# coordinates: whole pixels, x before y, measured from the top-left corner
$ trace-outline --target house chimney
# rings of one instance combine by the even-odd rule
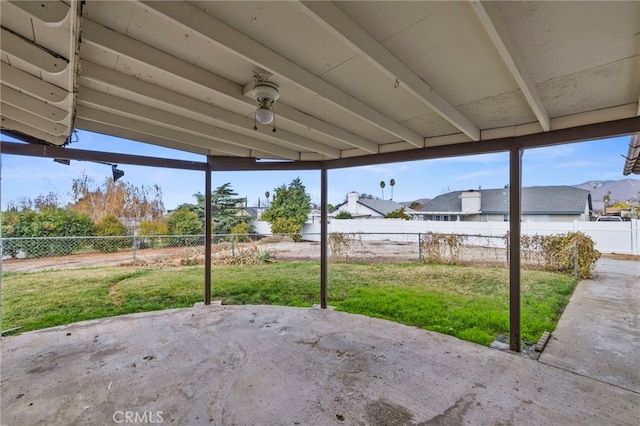
[[[481,193],[478,191],[472,190],[461,192],[461,211],[464,213],[479,213],[481,210]]]
[[[357,213],[357,203],[359,199],[359,193],[355,192],[351,192],[347,194],[347,211],[353,214]]]

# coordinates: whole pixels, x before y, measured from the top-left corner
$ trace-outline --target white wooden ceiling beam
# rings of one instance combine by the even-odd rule
[[[128,116],[95,108],[82,102],[78,106],[76,120],[81,120],[108,125],[112,127],[134,132],[166,140],[170,140],[187,146],[198,147],[202,149],[215,149],[228,155],[243,157],[244,156],[250,156],[251,150],[246,148],[232,145],[192,134],[169,128],[163,128],[147,122]]]
[[[68,15],[70,8],[69,6],[61,1],[57,0],[50,1],[46,0],[33,1],[17,0],[10,0],[9,3],[21,9],[25,12],[46,24],[53,25],[62,23]]]
[[[515,42],[500,12],[496,3],[472,0],[471,4],[479,19],[510,72],[517,83],[544,131],[548,131],[551,129],[550,122],[550,118],[534,83],[526,67]]]
[[[16,131],[35,138],[46,141],[55,145],[64,145],[67,140],[67,136],[55,136],[31,126],[12,119],[3,115],[1,118],[1,125],[2,129],[6,129]]]
[[[416,133],[331,84],[249,37],[199,9],[185,2],[147,1],[140,1],[147,7],[204,36],[244,59],[272,73],[276,74],[325,99],[344,110],[361,118],[373,125],[417,147],[424,147],[424,138]]]
[[[68,64],[68,60],[52,53],[44,49],[33,42],[17,35],[2,27],[0,35],[0,44],[2,51],[9,55],[22,60],[46,72],[53,74],[58,74],[67,70]]]
[[[2,112],[2,116],[10,118],[14,120],[38,129],[53,136],[65,136],[70,133],[68,127],[65,125],[51,121],[25,110],[17,108],[3,101],[0,104],[0,109]]]
[[[214,139],[228,144],[250,149],[254,149],[269,153],[278,157],[294,160],[299,159],[299,152],[257,139],[223,129],[195,120],[177,115],[145,105],[81,86],[79,93],[78,102],[106,108],[119,112],[124,115],[132,117],[186,133],[196,134],[202,137]]]
[[[322,153],[329,158],[339,158],[341,152],[336,149],[280,129],[275,135],[269,130],[266,134],[253,131],[254,121],[246,117],[158,86],[151,83],[130,77],[89,62],[83,62],[83,72],[81,79],[96,81],[116,87],[165,104],[169,108],[182,110],[182,115],[186,117],[196,114],[200,116],[202,120],[215,122],[217,126],[258,139],[262,138],[276,144],[284,144],[299,151],[314,150]]]
[[[1,89],[2,91],[2,101],[9,104],[54,122],[62,122],[67,118],[68,112],[62,109],[20,92],[9,87],[3,85]]]
[[[245,97],[243,93],[243,86],[181,60],[151,47],[132,38],[104,27],[86,18],[83,22],[83,41],[99,47],[141,62],[205,88],[222,94],[233,100],[255,108],[257,104],[254,99]],[[297,110],[279,101],[277,105],[277,120],[287,120],[303,126],[343,143],[363,150],[370,153],[375,153],[379,150],[377,144]],[[313,141],[310,145],[304,145],[306,149],[317,151],[330,158],[337,158],[338,151],[331,147]]]
[[[23,71],[4,62],[0,62],[0,74],[2,77],[2,84],[37,98],[45,102],[56,103],[64,102],[69,97],[69,92],[61,88]]]
[[[162,147],[184,151],[202,155],[214,155],[211,150],[200,147],[150,135],[135,131],[117,127],[102,123],[95,122],[79,117],[75,120],[77,129],[84,130],[96,133],[103,134],[134,141],[138,141],[143,143],[157,145]]]
[[[435,111],[442,117],[465,134],[474,141],[480,140],[480,130],[451,104],[436,92],[423,80],[405,65],[332,2],[328,1],[296,2],[301,10],[333,35],[342,41],[379,70],[391,78],[399,81],[403,88],[410,93],[418,100]]]

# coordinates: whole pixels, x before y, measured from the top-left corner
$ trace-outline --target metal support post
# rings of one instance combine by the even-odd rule
[[[520,245],[521,235],[521,181],[522,149],[513,147],[510,151],[510,178],[509,182],[510,208],[509,216],[510,220],[510,230],[509,247],[510,251],[509,268],[510,272],[509,276],[510,284],[510,350],[517,352],[521,352],[521,249]]]
[[[212,200],[211,195],[211,168],[208,160],[205,181],[205,250],[204,269],[205,267],[204,276],[204,305],[210,305],[211,301],[211,250],[212,246],[211,233],[212,229],[211,214],[211,204]]]
[[[320,281],[321,287],[320,292],[321,306],[322,310],[327,308],[327,290],[328,268],[327,243],[328,245],[327,230],[328,226],[327,219],[327,200],[328,196],[327,183],[327,169],[325,165],[321,169],[321,203],[320,207],[321,211],[320,244]]]

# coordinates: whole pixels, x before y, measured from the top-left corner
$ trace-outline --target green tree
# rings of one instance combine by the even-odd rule
[[[396,183],[395,179],[391,179],[389,183],[389,184],[391,188],[391,195],[390,199],[393,200],[393,189]]]
[[[384,189],[386,185],[384,181],[382,181],[380,182],[380,186],[382,193],[382,198],[384,201]]]
[[[139,224],[138,229],[138,235],[143,239],[140,243],[140,248],[157,247],[162,247],[166,242],[166,238],[156,238],[159,236],[165,236],[169,234],[169,232],[166,220],[158,220],[154,221],[144,221]],[[157,237],[155,238],[143,238],[145,237]]]
[[[251,225],[247,222],[241,222],[231,228],[230,233],[235,235],[235,241],[240,242],[247,242],[251,241],[251,236],[248,234],[252,234],[254,230],[253,230]]]
[[[198,235],[203,233],[203,225],[197,213],[184,206],[172,213],[167,222],[169,234],[174,235]]]
[[[335,219],[353,219],[353,217],[351,213],[347,211],[341,210],[335,217]]]
[[[215,189],[212,193],[212,220],[215,224],[216,233],[221,234],[227,234],[232,232],[231,229],[241,223],[247,222],[248,218],[238,215],[246,203],[246,198],[242,197],[238,197],[238,193],[233,190],[230,183],[228,182]],[[201,202],[204,204],[204,200]]]
[[[231,228],[243,222],[248,222],[248,217],[238,215],[246,202],[246,198],[242,197],[238,197],[238,195],[232,188],[229,182],[216,188],[211,194],[211,214],[213,226],[215,227],[215,233],[220,234],[226,234],[231,233]],[[178,208],[186,208],[196,213],[201,221],[203,228],[205,221],[205,195],[199,192],[193,195],[196,199],[196,204],[181,204]]]
[[[384,216],[384,218],[398,218],[408,220],[410,220],[410,216],[406,213],[405,212],[403,207],[389,213]]]
[[[58,207],[47,206],[36,210],[28,208],[20,210],[14,208],[2,213],[2,237],[7,238],[22,238],[87,236],[94,233],[94,224],[90,217],[86,215]],[[77,239],[55,239],[46,241],[25,240],[13,241],[6,241],[3,246],[4,254],[14,256],[21,251],[28,257],[39,257],[53,255],[62,255],[69,254],[80,248],[84,241]]]
[[[128,233],[127,229],[114,214],[110,214],[96,224],[95,229],[95,235],[104,237],[119,236],[126,236]],[[105,238],[103,239],[96,239],[93,244],[94,248],[102,252],[112,253],[121,248],[130,247],[132,244],[132,238]]]
[[[138,235],[146,236],[169,235],[168,227],[166,221],[162,220],[158,220],[156,221],[144,221],[139,224],[138,229]]]
[[[307,221],[310,210],[310,197],[300,179],[296,177],[288,186],[282,185],[274,190],[273,199],[271,203],[271,208],[262,215],[263,219],[271,223],[271,228],[273,233],[294,233],[298,234],[301,230],[303,224]],[[300,239],[299,234],[295,239]]]
[[[96,224],[95,229],[95,236],[123,236],[129,234],[126,228],[114,214],[110,214]]]

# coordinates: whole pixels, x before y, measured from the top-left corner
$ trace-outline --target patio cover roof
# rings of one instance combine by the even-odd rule
[[[623,173],[625,176],[632,173],[636,174],[640,174],[640,137],[637,133],[631,139],[624,167]]]
[[[640,131],[639,107],[640,83],[640,2],[395,2],[324,2],[50,1],[9,1],[1,1],[2,131],[29,140],[65,147],[75,129],[83,129],[210,156],[315,162],[336,160],[341,166],[375,161],[377,155],[406,153],[389,159],[412,159],[412,153],[422,148],[472,145],[475,152],[496,150],[491,140],[549,134],[591,124],[594,138]],[[277,133],[263,124],[253,131],[256,102],[250,94],[256,72],[279,85],[280,99],[275,103]],[[570,140],[567,133],[553,143]]]

